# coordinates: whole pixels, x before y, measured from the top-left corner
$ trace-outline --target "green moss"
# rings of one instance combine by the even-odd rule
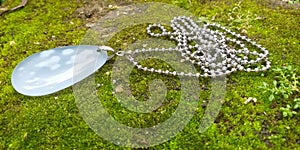
[[[10,78],[14,67],[22,60],[33,53],[59,46],[79,44],[86,30],[85,21],[73,14],[75,10],[83,5],[81,1],[74,0],[69,2],[53,0],[46,1],[40,0],[29,0],[28,5],[20,10],[0,16],[0,113],[0,149],[32,149],[36,148],[45,149],[81,149],[85,148],[96,149],[103,148],[118,149],[122,148],[104,140],[91,130],[80,115],[70,88],[48,96],[38,97],[27,97],[17,93],[11,85]],[[280,110],[281,104],[268,102],[267,98],[258,87],[264,82],[271,83],[276,75],[271,70],[263,73],[248,73],[238,72],[228,76],[226,98],[220,113],[214,124],[206,132],[199,134],[198,128],[205,109],[204,100],[209,100],[210,90],[201,90],[199,108],[196,114],[183,131],[169,141],[153,147],[159,149],[182,149],[186,148],[195,149],[207,148],[216,149],[248,149],[252,148],[261,149],[275,148],[290,149],[299,149],[298,143],[300,142],[299,113],[291,119],[282,118]],[[273,9],[259,2],[245,0],[239,3],[234,0],[210,1],[203,3],[195,0],[191,1],[175,0],[173,1],[164,1],[187,9],[198,17],[204,17],[208,20],[219,23],[235,31],[246,35],[267,48],[270,52],[270,58],[273,67],[278,67],[290,65],[298,71],[300,66],[300,25],[299,10],[279,8]],[[137,127],[147,127],[162,122],[172,114],[176,108],[180,96],[179,79],[155,74],[148,74],[134,69],[131,77],[133,95],[142,100],[146,100],[149,94],[147,90],[150,81],[158,78],[162,80],[170,90],[167,95],[167,100],[157,112],[150,114],[143,114],[133,113],[122,107],[112,95],[111,77],[105,73],[112,71],[113,59],[96,73],[96,82],[104,85],[99,88],[99,96],[109,113],[122,123]],[[124,48],[123,42],[130,43],[134,42],[131,38],[142,39],[147,36],[143,30],[146,26],[136,26],[115,36],[115,41],[110,41],[112,48]],[[143,63],[168,69],[168,65],[153,59]],[[246,97],[256,97],[259,102],[243,105]],[[2,4],[11,7],[17,5],[18,1],[8,1]],[[210,86],[205,79],[200,79],[199,85]],[[107,4],[118,4],[118,1],[106,1]]]

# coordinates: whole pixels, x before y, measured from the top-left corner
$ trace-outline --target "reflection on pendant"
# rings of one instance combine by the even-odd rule
[[[15,89],[20,93],[30,96],[40,96],[50,94],[58,91],[68,87],[82,80],[92,74],[105,64],[108,58],[106,51],[97,52],[98,46],[81,45],[79,46],[69,46],[47,50],[33,55],[27,58],[19,64],[17,66],[14,70],[12,76],[12,84]]]

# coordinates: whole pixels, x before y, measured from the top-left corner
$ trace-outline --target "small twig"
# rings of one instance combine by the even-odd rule
[[[14,11],[25,6],[27,4],[27,0],[22,0],[22,3],[19,5],[11,9],[4,8],[0,8],[0,16],[8,12]]]
[[[0,8],[0,16],[9,11],[9,9],[5,8]]]
[[[22,3],[19,5],[11,9],[10,10],[10,11],[14,11],[25,6],[27,2],[27,0],[22,0]]]

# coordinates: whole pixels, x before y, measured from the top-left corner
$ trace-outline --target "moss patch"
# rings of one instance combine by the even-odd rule
[[[93,11],[88,9],[89,1],[72,0],[68,2],[53,0],[29,0],[25,8],[0,16],[0,128],[0,149],[54,149],[81,149],[85,148],[94,149],[104,148],[117,149],[122,148],[101,138],[89,128],[80,115],[77,108],[70,88],[48,96],[38,97],[27,97],[17,93],[11,85],[10,77],[14,67],[22,60],[33,53],[59,46],[72,45],[77,45],[88,29],[86,24],[94,22],[110,10],[109,5],[124,5],[131,2],[105,1],[97,3],[102,9]],[[297,149],[300,142],[299,113],[291,118],[283,118],[279,109],[283,104],[279,102],[269,102],[267,96],[258,88],[263,82],[272,83],[276,73],[270,71],[260,73],[250,73],[238,72],[228,76],[226,98],[220,113],[214,124],[203,134],[198,133],[198,128],[205,109],[205,103],[209,98],[210,91],[205,88],[210,86],[205,79],[200,79],[199,83],[202,87],[198,111],[182,132],[167,142],[153,147],[159,149],[182,149],[186,148],[195,149],[205,148],[222,149],[247,149],[251,148],[266,149],[270,148]],[[258,1],[245,0],[240,3],[234,0],[208,1],[203,2],[194,0],[189,1],[179,0],[167,1],[163,2],[174,4],[180,7],[187,9],[195,15],[204,19],[219,23],[235,31],[246,35],[267,48],[270,52],[270,59],[273,67],[280,67],[290,65],[299,72],[300,62],[300,17],[300,12],[295,8],[286,9],[280,6],[274,9],[265,3]],[[103,68],[96,73],[96,82],[104,85],[99,88],[99,93],[99,97],[103,97],[108,100],[103,103],[108,109],[120,122],[134,126],[151,126],[160,122],[169,116],[176,108],[179,91],[179,79],[155,74],[147,74],[134,69],[132,73],[131,82],[134,95],[142,99],[146,99],[149,80],[158,78],[162,79],[170,89],[165,105],[150,117],[125,111],[113,97],[110,76],[106,74],[112,70],[113,61],[109,61]],[[145,37],[144,31],[139,32],[141,27],[135,27],[119,34],[114,45],[112,40],[110,45],[117,48],[122,47],[122,40],[130,44],[130,39]],[[246,97],[256,97],[259,102],[243,105]],[[20,3],[17,1],[7,1],[2,5],[12,7]],[[161,64],[155,60],[150,60],[147,64],[157,64],[161,67],[169,67],[165,64]]]

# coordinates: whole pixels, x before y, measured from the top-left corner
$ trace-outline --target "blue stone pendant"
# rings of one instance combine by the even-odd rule
[[[20,93],[29,96],[40,96],[50,94],[59,91],[68,87],[82,80],[92,74],[96,71],[103,66],[108,59],[107,51],[103,50],[98,46],[82,45],[77,46],[69,46],[58,48],[51,49],[34,54],[30,56],[17,65],[12,74],[12,84],[15,89]],[[109,47],[104,46],[105,49]]]

